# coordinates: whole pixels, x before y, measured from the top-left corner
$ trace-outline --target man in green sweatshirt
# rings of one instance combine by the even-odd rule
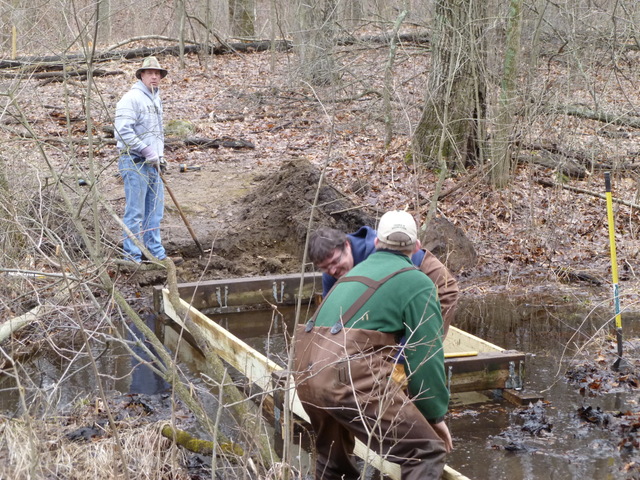
[[[308,324],[299,329],[296,335],[294,366],[297,393],[310,419],[316,438],[316,479],[357,479],[360,474],[352,458],[355,436],[388,460],[400,465],[403,480],[440,479],[443,470],[445,454],[452,449],[451,437],[444,420],[448,407],[449,395],[446,385],[442,339],[443,320],[435,286],[425,274],[412,265],[410,255],[418,249],[416,224],[409,212],[391,211],[382,216],[377,230],[376,251],[338,280]],[[390,378],[402,347],[408,378],[408,392]],[[398,340],[404,337],[407,343],[401,347]]]

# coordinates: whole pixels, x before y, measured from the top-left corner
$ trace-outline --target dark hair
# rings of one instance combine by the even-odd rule
[[[342,250],[347,239],[346,234],[338,230],[326,227],[319,227],[316,231],[312,232],[309,238],[308,251],[309,259],[315,264],[320,263],[329,257],[334,250],[338,248]]]

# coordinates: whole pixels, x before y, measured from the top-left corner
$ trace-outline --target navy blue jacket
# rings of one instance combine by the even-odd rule
[[[363,226],[356,232],[352,234],[348,234],[347,237],[350,243],[353,257],[354,265],[355,266],[362,262],[370,255],[375,252],[375,248],[374,241],[377,235],[377,231],[367,226]],[[323,297],[325,297],[338,279],[326,273],[322,275]],[[413,264],[418,267],[421,265],[425,254],[424,250],[419,249],[411,258]]]

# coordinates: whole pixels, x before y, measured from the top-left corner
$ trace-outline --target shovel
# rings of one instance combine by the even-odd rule
[[[158,171],[166,189],[169,194],[179,213],[187,229],[199,250],[204,257],[205,254],[204,250],[197,238],[189,222],[183,212],[173,192],[166,181],[162,172],[160,168],[158,168]]]
[[[616,253],[614,221],[612,202],[610,172],[604,172],[605,180],[608,224],[611,262],[612,267],[613,295],[615,314],[615,324],[617,347],[617,358],[612,366],[614,370],[618,371],[626,369],[630,366],[623,358],[623,346],[622,323],[620,309],[618,278]]]

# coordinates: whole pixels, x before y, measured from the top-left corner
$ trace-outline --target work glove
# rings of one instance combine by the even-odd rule
[[[160,166],[160,158],[152,147],[148,146],[141,150],[142,155],[145,159],[145,164],[149,165],[158,169]]]
[[[159,164],[160,172],[161,174],[165,174],[167,170],[167,163],[164,157],[160,157],[159,160]]]

